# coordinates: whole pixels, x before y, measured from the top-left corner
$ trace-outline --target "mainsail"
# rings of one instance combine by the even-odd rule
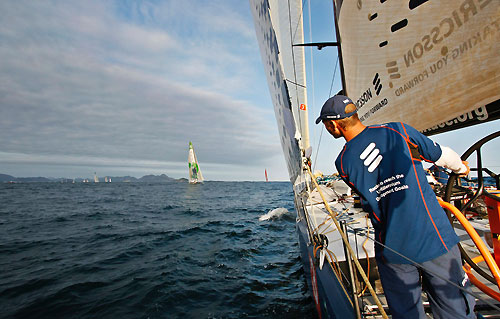
[[[374,290],[369,282],[378,278],[367,278],[358,259],[364,259],[368,274],[377,272],[371,260],[375,257],[374,249],[364,246],[370,240],[375,242],[367,214],[348,191],[348,186],[336,176],[314,176],[310,170],[311,152],[308,141],[305,90],[304,54],[303,46],[339,46],[339,58],[344,94],[355,100],[360,119],[367,125],[395,121],[405,122],[430,135],[500,118],[500,0],[397,0],[391,1],[333,0],[337,37],[338,43],[304,43],[302,25],[302,2],[298,0],[250,0],[258,41],[278,124],[279,134],[291,181],[294,185],[294,202],[297,213],[296,226],[304,267],[319,317],[352,318],[372,317],[375,304],[382,317],[387,318],[379,297],[381,293]],[[474,144],[473,150],[500,134],[499,131]],[[456,230],[464,244],[473,247],[462,229]],[[498,312],[500,308],[486,299],[483,292],[480,298]],[[483,170],[478,151],[478,177]],[[356,236],[366,237],[362,247]],[[358,273],[362,277],[365,288],[361,289]],[[479,221],[474,227],[485,227]],[[366,288],[370,293],[370,298],[365,296]],[[474,201],[467,198],[468,206]],[[500,294],[493,299],[500,301]],[[494,280],[483,277],[494,284]]]
[[[198,163],[194,150],[192,143],[190,141],[189,146],[188,160],[189,176],[189,183],[193,184],[198,183],[202,183],[203,181],[204,180],[200,169]]]
[[[290,180],[294,182],[299,174],[301,165],[301,154],[300,149],[307,149],[309,145],[306,90],[305,64],[304,51],[303,47],[292,47],[293,43],[303,44],[302,1],[250,0],[250,5],[257,30],[257,36],[262,58],[266,70],[267,80],[273,103],[279,130],[281,143],[287,164]]]
[[[347,1],[335,0],[340,37],[347,95],[357,103],[359,117],[366,125],[394,121],[402,121],[411,125],[429,135],[500,118],[500,57],[500,6],[496,0],[401,1]]]

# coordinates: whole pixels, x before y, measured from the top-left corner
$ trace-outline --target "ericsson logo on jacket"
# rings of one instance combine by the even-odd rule
[[[379,155],[380,151],[377,147],[376,149],[376,144],[372,142],[368,145],[360,155],[360,159],[363,161],[364,165],[368,168],[368,172],[372,173],[379,165],[383,158],[380,154]]]

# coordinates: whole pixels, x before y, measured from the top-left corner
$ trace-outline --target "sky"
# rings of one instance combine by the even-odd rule
[[[98,176],[141,176],[149,174],[164,174],[176,178],[187,177],[188,144],[192,141],[204,176],[208,180],[263,181],[265,168],[271,180],[289,180],[280,143],[272,104],[256,38],[252,15],[247,1],[167,1],[92,1],[31,1],[0,1],[0,173],[21,177],[37,176],[79,178],[91,178],[95,171]],[[340,89],[338,72],[332,87],[332,79],[336,58],[335,48],[326,48],[322,50],[306,49],[306,61],[310,66],[312,54],[315,73],[308,72],[311,138],[316,169],[333,174],[333,161],[344,143],[329,136],[320,125],[312,124],[325,99]],[[305,1],[306,41],[334,41],[331,1]],[[436,140],[456,149],[459,154],[472,144],[477,134],[483,135],[498,129],[492,124],[482,124],[468,131],[461,130],[440,135]],[[309,24],[309,5],[313,21]]]

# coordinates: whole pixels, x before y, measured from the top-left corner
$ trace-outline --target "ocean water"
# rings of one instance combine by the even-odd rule
[[[0,318],[309,318],[315,318],[315,312],[302,267],[296,233],[291,183],[269,182],[207,182],[201,185],[174,182],[161,184],[131,183],[67,184],[51,183],[0,184]]]

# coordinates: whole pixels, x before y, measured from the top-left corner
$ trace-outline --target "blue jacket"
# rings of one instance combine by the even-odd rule
[[[399,123],[388,123],[386,124],[369,126],[354,138],[347,142],[335,162],[339,175],[371,206],[370,217],[375,230],[376,240],[414,261],[419,263],[431,260],[445,253],[459,241],[444,211],[440,206],[433,191],[428,183],[422,165],[422,160],[433,162],[437,161],[442,153],[440,146],[407,124]],[[384,257],[388,263],[411,263],[407,260],[381,245],[375,244],[377,257]]]

